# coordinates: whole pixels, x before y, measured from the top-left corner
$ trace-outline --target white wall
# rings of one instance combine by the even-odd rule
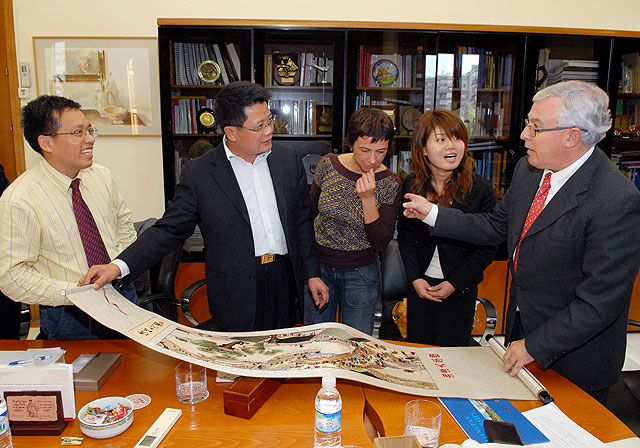
[[[243,0],[232,2],[219,2],[208,0],[111,0],[106,2],[93,0],[13,0],[18,62],[27,62],[34,68],[32,36],[157,36],[157,18],[197,18],[358,21],[443,23],[556,27],[640,31],[640,11],[636,0],[613,0],[608,2],[577,0],[539,0],[535,2],[461,0],[400,0],[393,2],[350,0],[294,1],[290,2]],[[160,138],[144,137],[100,137],[96,145],[96,161],[111,168],[136,221],[151,216],[160,216],[164,209],[161,145]],[[27,167],[32,166],[39,157],[25,142]],[[31,87],[31,98],[36,96],[35,88]],[[35,73],[32,73],[32,82],[35,86]]]

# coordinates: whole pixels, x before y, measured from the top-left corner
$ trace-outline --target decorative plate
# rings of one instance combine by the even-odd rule
[[[393,85],[396,81],[398,77],[399,71],[396,65],[393,61],[386,59],[380,59],[373,65],[372,70],[372,76],[374,81],[380,86],[389,86]]]
[[[401,120],[402,125],[409,131],[414,131],[419,120],[422,114],[421,114],[420,110],[414,107],[412,107],[407,109],[402,113]]]

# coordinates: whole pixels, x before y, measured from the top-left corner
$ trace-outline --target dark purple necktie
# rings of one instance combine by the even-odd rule
[[[73,208],[89,267],[98,264],[106,264],[111,261],[103,241],[91,212],[82,197],[79,187],[80,179],[76,178],[71,182]]]

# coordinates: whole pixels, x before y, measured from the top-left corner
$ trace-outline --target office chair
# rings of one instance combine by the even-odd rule
[[[399,250],[397,240],[392,239],[383,251],[381,264],[382,278],[381,311],[379,334],[379,339],[396,340],[400,341],[404,339],[394,322],[392,312],[395,305],[406,297],[407,283],[403,262]]]
[[[181,256],[182,246],[179,246],[166,255],[146,272],[133,282],[138,294],[138,300],[139,306],[177,322],[178,318],[178,314],[177,309],[179,304],[175,297],[174,286],[176,276]],[[155,223],[156,218],[150,218],[141,222],[133,223],[138,235]]]
[[[192,303],[193,296],[199,289],[206,286],[206,280],[202,279],[195,282],[188,286],[182,293],[180,299],[180,307],[183,313],[189,322],[193,324],[196,328],[211,331],[222,331],[215,323],[212,318],[211,318],[200,323],[194,316],[192,311],[193,301]]]
[[[394,322],[392,310],[397,303],[403,300],[406,295],[408,284],[403,263],[398,246],[397,240],[392,239],[383,252],[382,259],[382,313],[379,334],[380,339],[399,340],[404,340]],[[497,322],[497,310],[490,300],[480,297],[476,297],[476,320],[479,325],[474,325],[474,330],[482,332],[481,345],[486,345],[486,335],[495,333]],[[473,337],[469,345],[479,345]]]
[[[632,370],[630,371],[622,371],[619,379],[610,389],[607,401],[606,406],[612,413],[633,431],[636,435],[640,436],[640,370]],[[640,327],[640,322],[629,318],[628,323],[629,326]]]

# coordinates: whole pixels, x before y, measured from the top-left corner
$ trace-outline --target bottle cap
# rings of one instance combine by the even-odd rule
[[[331,388],[336,386],[336,378],[333,376],[323,376],[322,379],[322,387],[327,388]]]

